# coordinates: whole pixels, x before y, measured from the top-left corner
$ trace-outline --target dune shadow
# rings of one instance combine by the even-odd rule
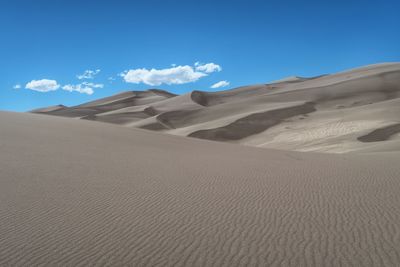
[[[248,116],[239,119],[225,126],[211,129],[195,131],[187,136],[191,137],[219,141],[239,140],[246,137],[263,132],[269,128],[278,124],[288,118],[300,115],[304,115],[316,111],[314,102],[307,102],[307,103],[297,106],[267,111],[265,112],[252,114]]]
[[[139,128],[149,130],[155,131],[159,131],[168,129],[170,129],[166,127],[162,124],[158,122],[154,122],[154,123],[147,124],[139,127]]]
[[[357,139],[362,142],[376,142],[388,140],[390,137],[398,133],[400,133],[400,123],[398,123],[374,130],[366,135],[358,137]]]

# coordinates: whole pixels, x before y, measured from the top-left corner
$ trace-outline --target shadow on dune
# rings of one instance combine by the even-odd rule
[[[269,128],[280,123],[285,119],[299,115],[307,114],[316,111],[314,102],[308,102],[302,105],[273,110],[260,113],[256,113],[239,119],[225,126],[212,129],[200,130],[192,133],[187,136],[192,137],[220,141],[239,140],[246,137],[263,132]]]
[[[378,129],[377,129],[371,132],[366,135],[359,137],[357,139],[362,142],[376,142],[388,140],[390,137],[398,133],[400,133],[400,123],[391,125]]]
[[[157,131],[169,129],[169,128],[166,127],[162,124],[158,122],[154,122],[154,123],[147,124],[139,127],[139,128],[149,130]]]
[[[123,112],[104,115],[98,116],[100,115],[90,115],[80,118],[83,119],[110,123],[117,124],[124,124],[148,118],[156,115],[157,113],[152,107],[148,107],[148,108],[143,109],[143,111],[128,112]]]

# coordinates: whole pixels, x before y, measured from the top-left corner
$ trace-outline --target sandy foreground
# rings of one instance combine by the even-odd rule
[[[330,154],[283,151],[203,140],[84,120],[42,115],[0,112],[0,266],[400,266],[400,152]]]

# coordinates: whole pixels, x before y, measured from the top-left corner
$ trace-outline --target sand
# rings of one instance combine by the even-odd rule
[[[382,152],[336,154],[274,150],[185,137],[103,123],[44,115],[0,112],[0,266],[400,266],[400,170],[398,150]]]
[[[0,112],[0,266],[313,266],[400,266],[400,63],[385,63],[309,78],[293,76],[265,84],[246,86],[218,92],[195,91],[182,95],[175,95],[162,90],[129,91],[72,107],[60,104],[26,113]]]
[[[78,118],[122,125],[128,127],[147,129],[177,135],[234,143],[251,146],[289,150],[337,153],[364,153],[368,151],[383,152],[391,150],[393,146],[399,147],[400,139],[398,127],[400,123],[400,63],[386,63],[366,66],[333,74],[308,78],[293,76],[265,84],[245,86],[224,91],[212,92],[195,91],[179,96],[160,90],[137,91],[127,92],[74,107],[54,106],[33,111],[35,113]]]

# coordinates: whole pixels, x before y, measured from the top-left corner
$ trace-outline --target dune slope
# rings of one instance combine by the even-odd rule
[[[0,113],[0,266],[398,266],[400,262],[400,180],[399,153],[341,154],[304,153],[255,148],[182,137],[88,121],[33,114]]]

